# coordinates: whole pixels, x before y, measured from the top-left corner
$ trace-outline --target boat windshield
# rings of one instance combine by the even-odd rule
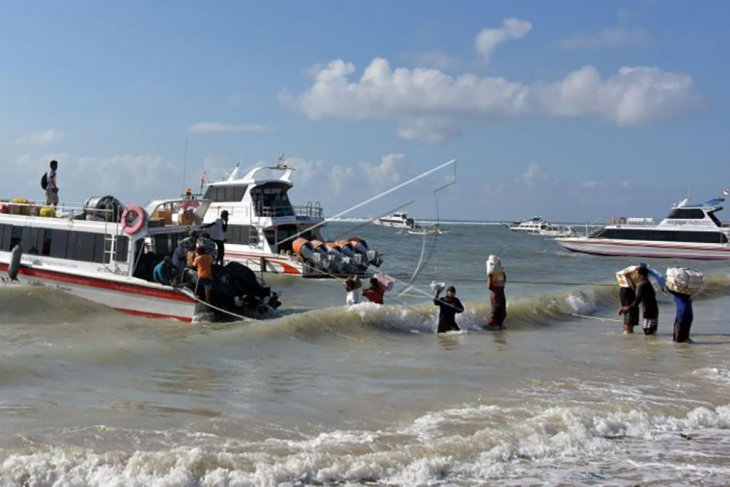
[[[705,214],[701,209],[695,208],[674,208],[671,212],[667,218],[672,219],[703,219]]]

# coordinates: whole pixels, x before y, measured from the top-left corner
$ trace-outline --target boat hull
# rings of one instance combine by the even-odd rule
[[[156,318],[170,318],[190,323],[195,318],[195,301],[171,288],[164,287],[150,283],[149,285],[133,282],[132,278],[106,279],[48,269],[42,269],[24,265],[19,270],[17,278],[20,283],[52,287],[95,303],[104,305],[128,314]],[[7,272],[8,264],[0,262],[0,271]]]
[[[239,262],[248,267],[255,272],[265,272],[301,276],[308,276],[308,269],[303,263],[287,256],[261,252],[234,249],[232,245],[226,245],[225,259]]]
[[[555,238],[556,242],[568,250],[575,252],[608,256],[629,256],[663,258],[674,258],[708,260],[730,260],[730,244],[696,244],[676,242],[659,242],[637,241],[576,237],[574,238]]]

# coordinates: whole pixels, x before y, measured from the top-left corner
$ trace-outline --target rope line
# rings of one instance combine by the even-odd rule
[[[187,288],[173,288],[178,292],[190,298],[194,301],[198,303],[203,304],[210,308],[218,311],[225,314],[238,318],[242,321],[259,321],[257,319],[237,314],[213,305],[201,299],[195,294]]]

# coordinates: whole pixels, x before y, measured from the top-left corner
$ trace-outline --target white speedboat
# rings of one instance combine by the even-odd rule
[[[539,216],[535,216],[530,219],[518,222],[514,222],[508,226],[510,230],[515,231],[528,233],[533,234],[539,234],[541,230],[549,229],[551,226],[548,222],[544,220]]]
[[[576,233],[572,227],[568,225],[552,225],[552,224],[539,230],[537,234],[541,236],[554,238],[557,237],[571,237],[576,235]]]
[[[289,199],[288,192],[293,186],[291,178],[295,168],[288,167],[281,156],[273,167],[258,166],[253,168],[240,177],[237,166],[225,180],[208,183],[203,199],[211,202],[204,216],[204,223],[213,222],[224,209],[229,213],[228,228],[226,234],[225,259],[239,262],[256,271],[296,275],[307,277],[329,277],[364,273],[371,265],[378,267],[382,262],[382,256],[374,250],[370,250],[365,240],[357,237],[327,242],[321,235],[326,222],[320,204],[310,202],[303,206],[293,206]]]
[[[375,224],[381,226],[402,229],[411,229],[415,227],[415,222],[413,218],[408,217],[407,212],[397,212],[390,215],[378,218],[372,222]]]
[[[438,225],[428,225],[424,226],[416,224],[406,232],[412,235],[439,235],[445,233]]]
[[[584,237],[555,238],[557,243],[571,251],[600,255],[621,256],[635,256],[665,258],[678,258],[716,260],[730,259],[730,228],[716,217],[715,213],[721,210],[724,198],[716,198],[700,204],[689,204],[686,199],[673,207],[669,215],[658,223],[649,218],[628,218],[610,219],[609,224]]]
[[[179,240],[187,237],[190,228],[184,219],[201,220],[208,206],[206,201],[195,201],[195,208],[189,208],[189,200],[167,200],[150,204],[147,208],[136,205],[122,205],[115,197],[92,197],[81,207],[39,207],[30,202],[0,202],[0,271],[7,272],[10,278],[28,284],[49,286],[126,313],[157,318],[172,318],[188,322],[203,319],[207,321],[228,320],[252,312],[257,315],[265,311],[270,297],[273,308],[279,304],[267,287],[251,282],[251,270],[235,269],[234,273],[214,268],[214,274],[225,275],[226,289],[216,293],[215,309],[203,303],[201,296],[189,288],[153,283],[152,273],[154,266],[175,249]],[[254,300],[248,299],[254,292],[261,292]],[[181,220],[170,212],[177,210]]]

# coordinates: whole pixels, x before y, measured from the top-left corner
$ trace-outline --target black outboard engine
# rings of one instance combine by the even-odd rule
[[[260,283],[253,271],[241,263],[235,262],[230,262],[225,266],[215,265],[213,269],[214,279],[214,294],[216,302],[222,307],[238,314],[242,312],[254,312],[259,315],[266,314],[269,310],[278,308],[281,304],[278,299],[278,294],[271,291],[270,287]]]
[[[86,216],[86,220],[116,222],[120,222],[124,207],[120,201],[114,197],[109,195],[105,196],[100,196],[90,197],[84,204],[84,213]]]

